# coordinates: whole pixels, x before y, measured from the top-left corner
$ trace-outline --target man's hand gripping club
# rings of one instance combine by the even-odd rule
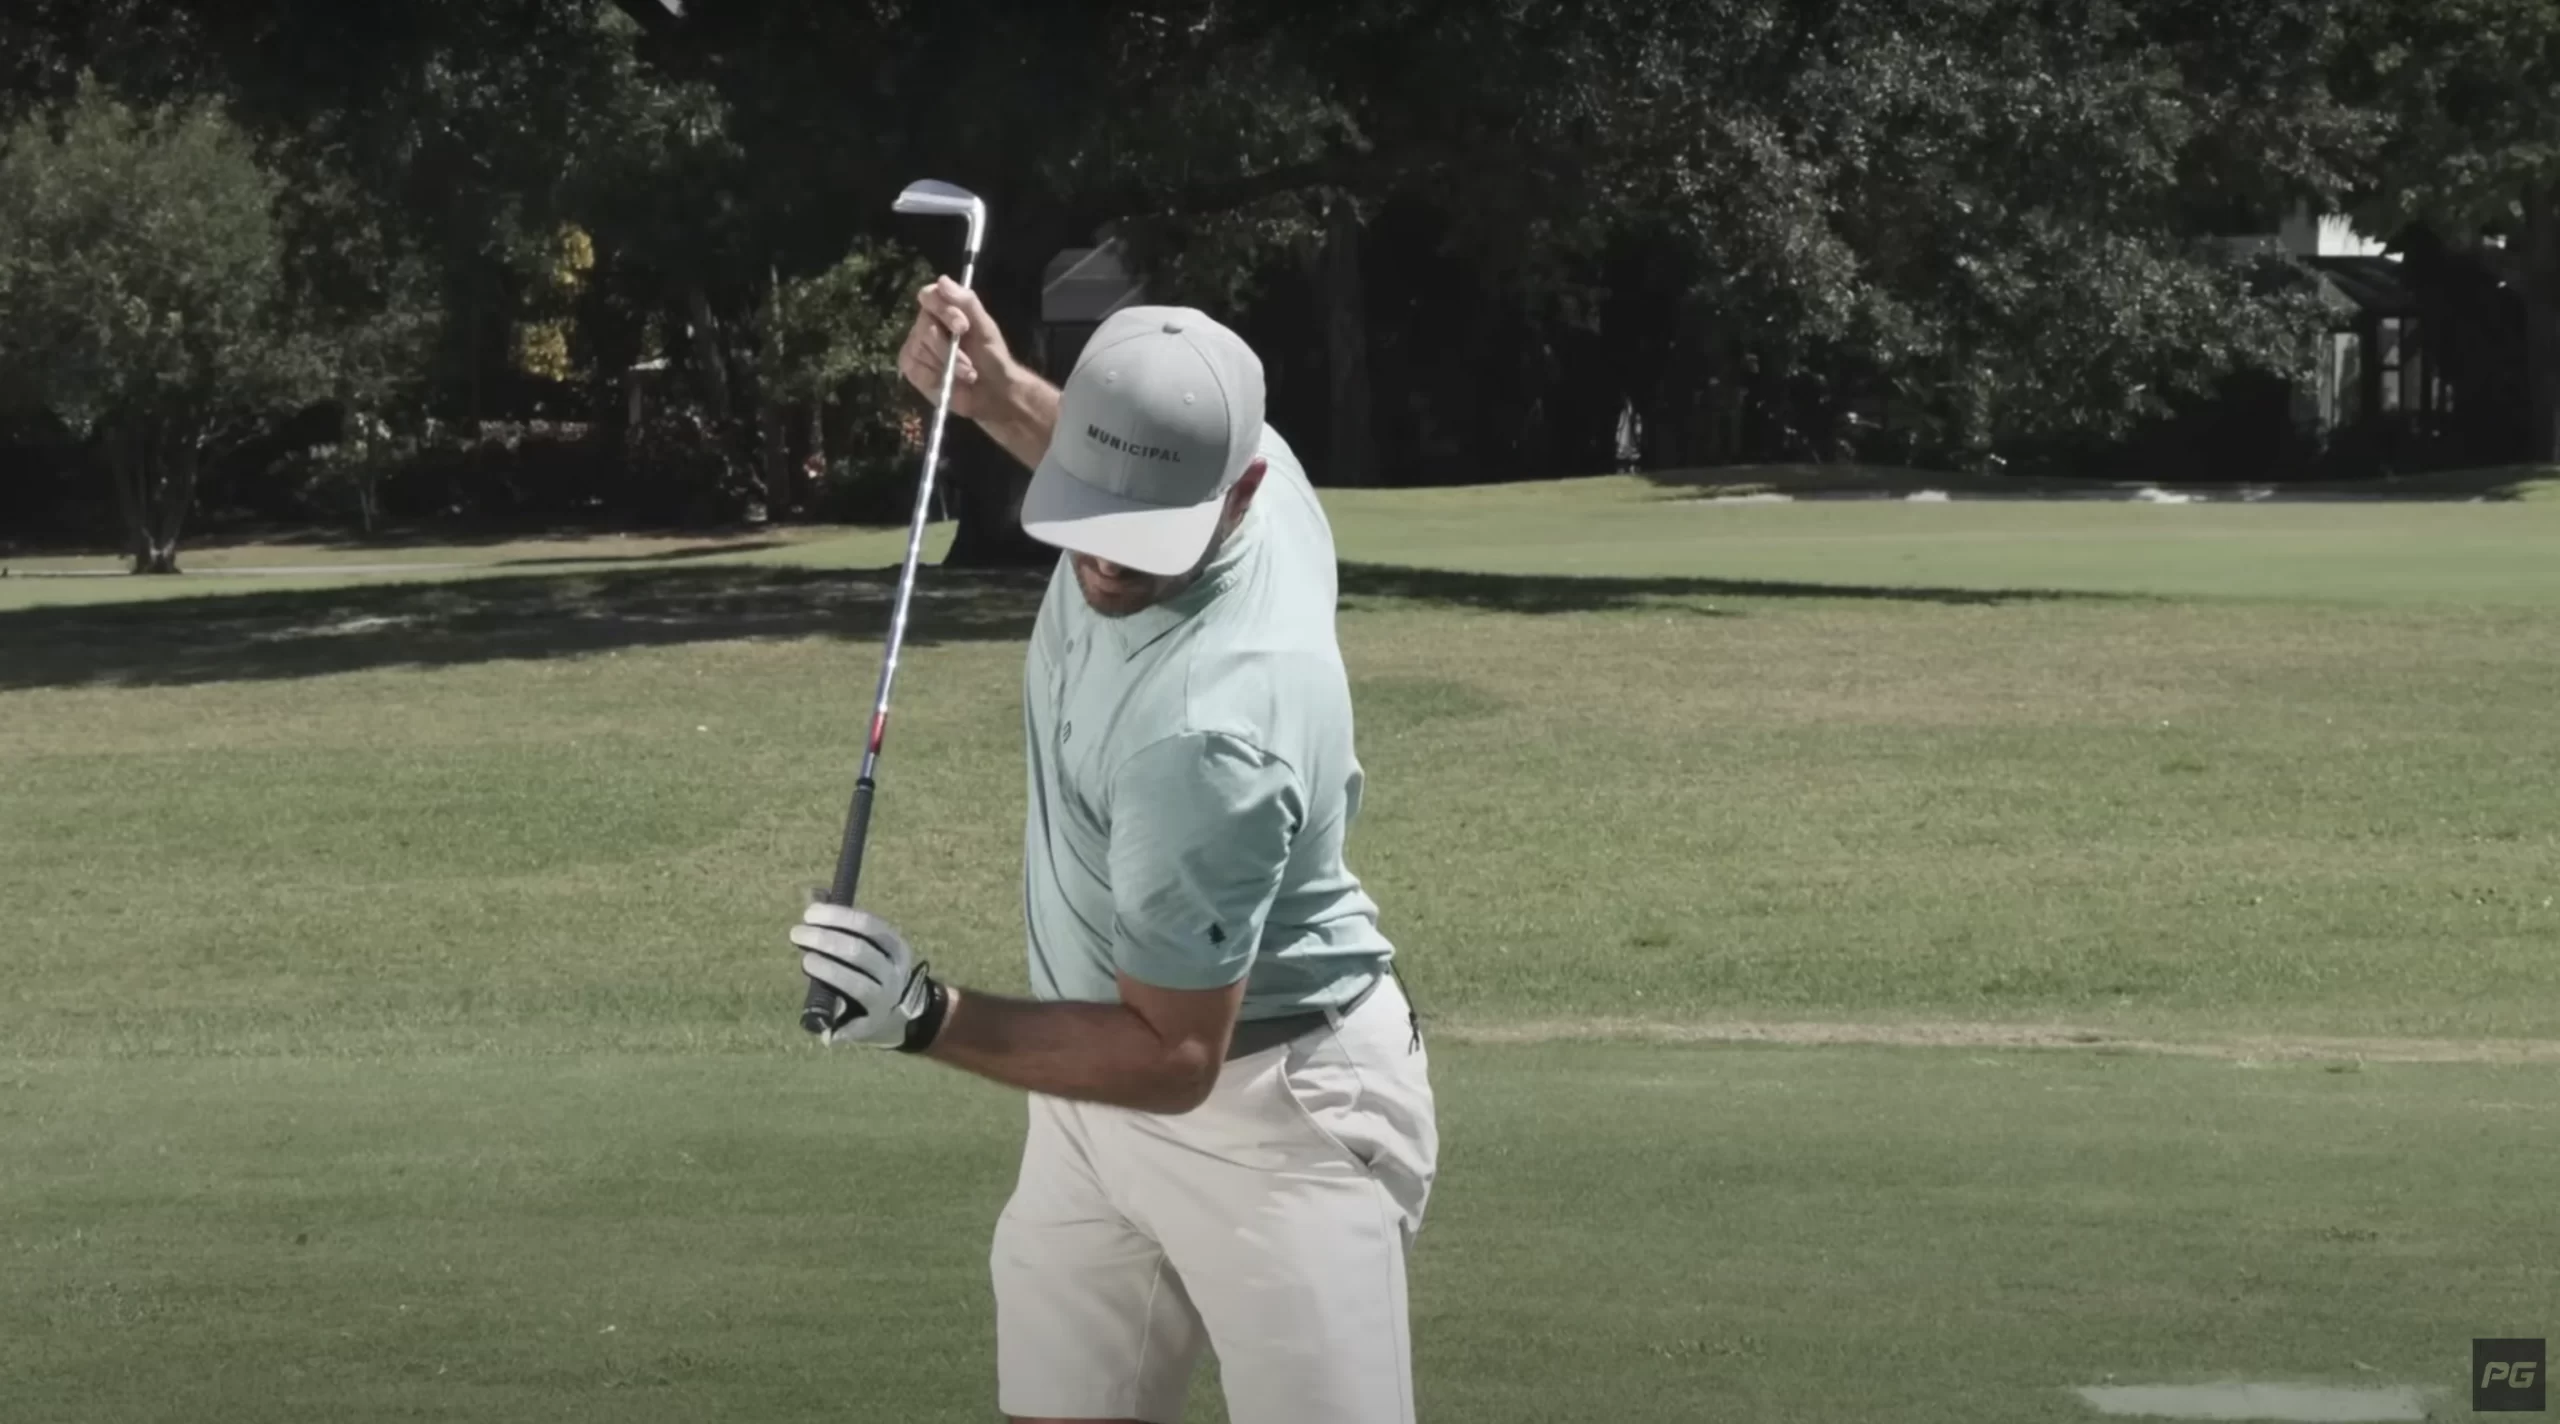
[[[802,952],[803,974],[830,986],[854,1007],[853,1015],[823,1037],[828,1044],[843,1042],[921,1054],[933,1043],[947,1014],[949,993],[891,925],[866,911],[814,901],[788,937]]]

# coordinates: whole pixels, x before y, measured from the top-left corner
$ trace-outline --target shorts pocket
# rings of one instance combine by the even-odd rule
[[[1339,1030],[1297,1040],[1287,1047],[1275,1076],[1289,1108],[1325,1147],[1365,1174],[1374,1174],[1378,1156],[1375,1134],[1368,1129],[1363,1073]]]

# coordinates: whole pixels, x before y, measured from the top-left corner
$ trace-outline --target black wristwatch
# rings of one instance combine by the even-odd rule
[[[922,986],[925,1001],[922,1007],[909,1021],[897,1051],[913,1054],[926,1051],[940,1032],[948,1011],[949,995],[946,987],[926,973],[926,966],[919,964],[916,973],[916,982]]]

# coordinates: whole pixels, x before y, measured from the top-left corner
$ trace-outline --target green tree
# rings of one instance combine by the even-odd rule
[[[601,389],[644,355],[668,357],[741,465],[761,449],[772,499],[786,430],[810,409],[811,332],[798,313],[829,311],[847,254],[919,236],[885,202],[908,179],[947,176],[987,195],[997,219],[978,283],[1009,328],[1028,330],[1048,256],[1108,229],[1130,240],[1160,292],[1255,323],[1294,421],[1324,419],[1320,479],[1399,478],[1425,427],[1458,430],[1471,469],[1587,468],[1623,393],[1643,403],[1655,464],[1842,452],[1856,443],[1850,409],[1886,401],[1923,430],[1927,452],[1976,456],[2025,436],[2117,433],[2231,370],[2284,364],[2309,320],[2297,273],[2253,269],[2210,240],[2216,213],[2334,192],[2356,122],[2327,93],[2343,8],[2398,0],[2281,0],[2237,9],[2183,0],[1532,0],[1492,7],[1441,0],[857,0],[386,2],[31,2],[0,23],[14,82],[53,94],[72,60],[93,56],[137,93],[223,92],[290,180],[282,212],[294,251],[409,253],[453,312],[437,387],[465,412],[539,298],[546,246],[567,223],[594,236],[594,269],[551,311],[554,365]],[[962,552],[1047,556],[1009,536],[1019,476],[960,431],[952,470]],[[379,265],[348,257],[324,289]]]
[[[93,441],[113,482],[135,573],[175,573],[178,546],[205,461],[329,390],[328,352],[287,303],[282,239],[274,211],[280,182],[257,163],[247,139],[215,106],[199,103],[161,111],[137,111],[93,84],[63,114],[58,132],[33,119],[10,130],[0,161],[0,386],[19,404],[44,408]]]
[[[930,268],[890,245],[865,240],[833,266],[815,274],[777,282],[756,338],[762,353],[763,389],[777,429],[787,408],[803,417],[807,455],[814,466],[827,463],[826,415],[839,402],[847,409],[846,446],[835,452],[849,467],[902,453],[904,425],[894,417],[906,407],[896,357],[912,316],[911,295],[931,279]]]
[[[1513,327],[1517,346],[1547,351],[1553,386],[1592,366],[1649,395],[1670,461],[1732,459],[1735,443],[1684,429],[1732,427],[1750,405],[1791,454],[1821,450],[1787,407],[1808,384],[1835,413],[1851,392],[1828,378],[1846,372],[1925,415],[1958,452],[2052,432],[2115,435],[2236,369],[2289,366],[2316,314],[2299,275],[2236,259],[2201,216],[2217,200],[2272,204],[2332,181],[2355,124],[2319,83],[2326,0],[2230,12],[2181,0],[2100,0],[2060,8],[2034,0],[1539,0],[1508,6],[1201,0],[1111,19],[1093,122],[1050,126],[1066,186],[1109,201],[1179,286],[1235,296],[1271,267],[1303,266],[1315,288],[1334,382],[1335,465],[1357,467],[1339,427],[1362,417],[1363,316],[1408,305],[1458,267],[1474,291],[1396,344],[1482,351],[1484,332]],[[1421,214],[1436,243],[1385,255],[1364,226],[1390,213]],[[1364,281],[1362,258],[1398,264]]]

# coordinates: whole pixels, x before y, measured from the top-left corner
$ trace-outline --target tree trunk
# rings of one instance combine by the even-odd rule
[[[160,462],[162,470],[154,530],[152,573],[177,574],[177,553],[184,523],[191,510],[200,464],[200,450],[192,431],[182,427],[164,434],[167,448]]]
[[[125,550],[133,574],[148,573],[150,548],[149,525],[142,501],[142,448],[128,427],[110,420],[101,424],[101,452],[115,497],[125,540]]]
[[[2524,201],[2524,291],[2528,349],[2527,372],[2531,426],[2526,459],[2538,463],[2560,463],[2560,182],[2539,184],[2527,190]]]
[[[827,400],[822,392],[813,395],[806,401],[802,416],[803,448],[795,453],[786,448],[784,474],[785,502],[792,517],[797,518],[810,508],[824,478],[827,446],[826,425]]]
[[[1749,387],[1732,324],[1719,318],[1710,325],[1702,340],[1705,387],[1700,405],[1701,434],[1696,463],[1713,468],[1745,463],[1749,458]]]
[[[759,401],[757,416],[759,428],[766,518],[768,522],[781,522],[791,513],[791,488],[787,463],[787,445],[784,410],[779,402],[768,397]]]
[[[1330,378],[1330,450],[1328,483],[1357,488],[1375,483],[1376,476],[1367,326],[1360,253],[1361,230],[1356,207],[1348,193],[1337,193],[1328,198],[1326,235],[1322,263]]]
[[[177,544],[196,484],[197,452],[183,437],[170,438],[146,421],[109,423],[103,444],[125,534],[130,571],[135,574],[177,574]]]
[[[946,429],[945,456],[951,467],[936,486],[948,491],[949,505],[958,518],[953,540],[941,564],[953,568],[1035,568],[1054,563],[1059,551],[1030,537],[1021,529],[1020,508],[1031,474],[973,429],[963,438],[962,423],[954,420]]]
[[[704,290],[697,283],[685,289],[693,369],[715,421],[724,426],[732,419],[732,405],[730,388],[717,317]]]
[[[759,437],[766,521],[781,522],[791,514],[794,501],[789,459],[788,411],[779,376],[780,365],[776,345],[780,340],[784,313],[782,287],[777,267],[769,262],[767,292],[767,321],[756,355],[753,386]]]
[[[479,436],[483,414],[482,385],[482,308],[480,300],[480,277],[474,269],[467,321],[467,336],[464,357],[467,381],[465,440],[476,441]]]

